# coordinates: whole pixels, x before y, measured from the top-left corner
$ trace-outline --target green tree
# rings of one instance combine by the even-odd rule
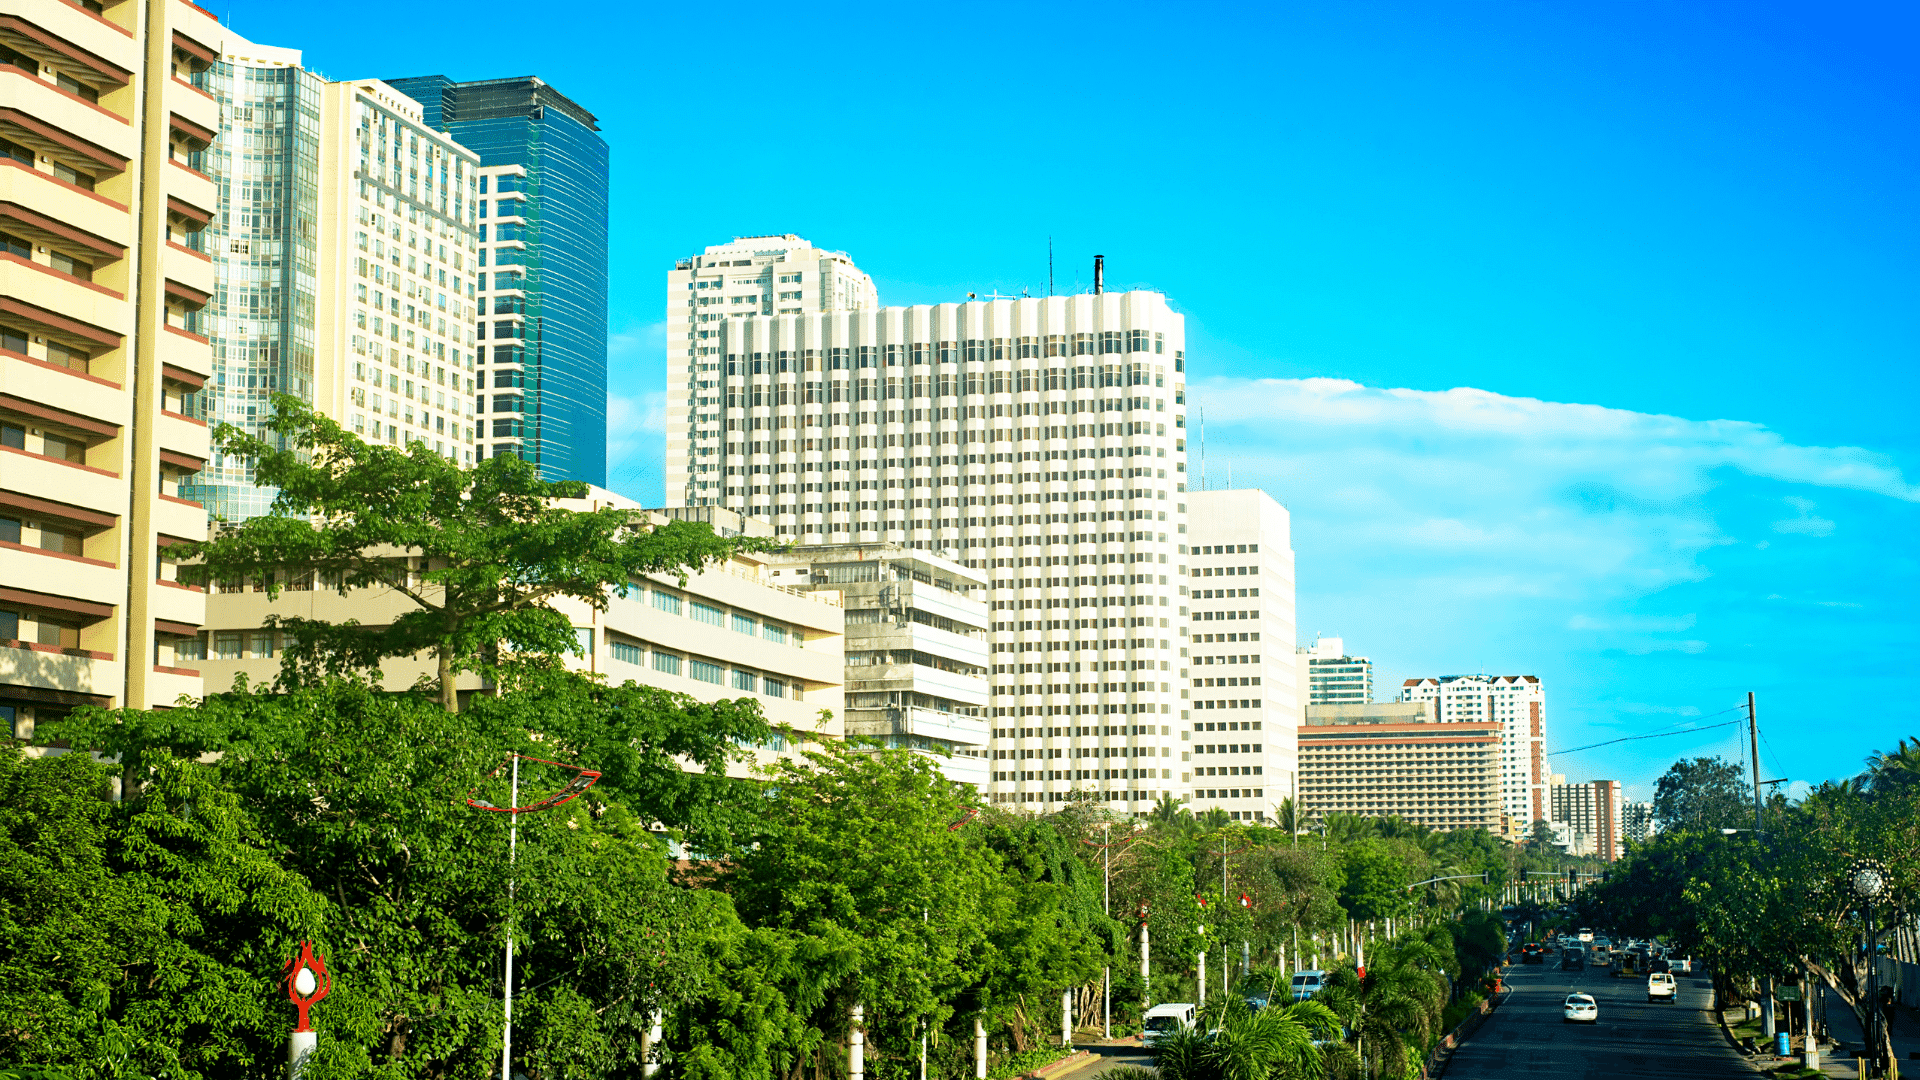
[[[1743,771],[1739,765],[1717,758],[1703,758],[1677,761],[1657,782],[1652,810],[1654,818],[1667,830],[1685,828],[1713,830],[1736,827],[1751,827],[1752,811],[1750,793],[1743,783]]]
[[[1369,838],[1347,845],[1343,853],[1344,884],[1339,895],[1339,901],[1353,919],[1362,922],[1378,921],[1402,913],[1408,906],[1408,867],[1383,841]]]
[[[601,610],[639,574],[683,573],[767,542],[745,538],[720,539],[704,524],[676,521],[657,528],[616,507],[575,510],[557,504],[589,495],[585,483],[543,481],[534,466],[511,455],[494,456],[463,468],[417,442],[402,450],[366,443],[291,396],[277,395],[265,439],[222,424],[214,438],[225,454],[251,462],[257,483],[277,489],[271,512],[178,551],[198,581],[258,583],[271,597],[290,583],[338,590],[379,589],[405,597],[416,606],[384,626],[335,623],[277,615],[272,622],[290,635],[282,669],[295,681],[322,673],[373,673],[384,659],[430,654],[435,660],[441,705],[450,712],[458,708],[454,677],[462,671],[494,671],[499,653],[528,662],[548,661],[578,648],[570,620],[549,603],[564,596]]]

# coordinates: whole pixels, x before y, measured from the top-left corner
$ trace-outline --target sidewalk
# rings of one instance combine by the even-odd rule
[[[1822,1071],[1833,1077],[1845,1077],[1856,1080],[1858,1075],[1852,1056],[1854,1050],[1864,1047],[1866,1041],[1855,1015],[1838,993],[1822,986],[1828,1033],[1839,1046],[1834,1051],[1823,1051]],[[1920,1012],[1905,1006],[1895,1006],[1889,1023],[1894,1051],[1904,1074],[1911,1076],[1920,1075]]]

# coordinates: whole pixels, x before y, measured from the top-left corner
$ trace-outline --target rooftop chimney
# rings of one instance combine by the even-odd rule
[[[1103,292],[1104,255],[1096,255],[1094,262],[1094,292],[1097,296]]]

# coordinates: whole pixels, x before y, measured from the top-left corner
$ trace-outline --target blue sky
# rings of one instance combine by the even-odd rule
[[[1462,671],[1534,672],[1547,681],[1554,748],[1658,731],[1760,694],[1768,773],[1815,781],[1856,771],[1863,754],[1920,731],[1906,716],[1916,652],[1919,346],[1920,8],[1840,3],[1028,5],[1015,9],[918,5],[572,5],[536,16],[522,5],[387,3],[384,26],[418,20],[433,33],[370,34],[364,19],[319,24],[300,6],[247,0],[218,11],[251,39],[304,50],[332,78],[439,73],[462,79],[537,73],[599,115],[614,159],[611,485],[648,502],[660,497],[663,274],[675,259],[736,235],[791,231],[852,254],[892,304],[956,300],[969,291],[1044,289],[1051,236],[1060,290],[1086,286],[1093,253],[1107,255],[1110,286],[1162,289],[1188,318],[1194,401],[1208,408],[1209,477],[1265,487],[1294,512],[1301,633],[1335,633],[1377,660],[1383,680]],[[1556,769],[1645,787],[1677,753],[1732,751],[1732,728],[1560,756]]]

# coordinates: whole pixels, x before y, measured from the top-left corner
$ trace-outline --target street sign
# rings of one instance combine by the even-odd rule
[[[1802,994],[1799,987],[1784,986],[1774,989],[1773,998],[1780,1002],[1797,1002],[1802,1000]]]

